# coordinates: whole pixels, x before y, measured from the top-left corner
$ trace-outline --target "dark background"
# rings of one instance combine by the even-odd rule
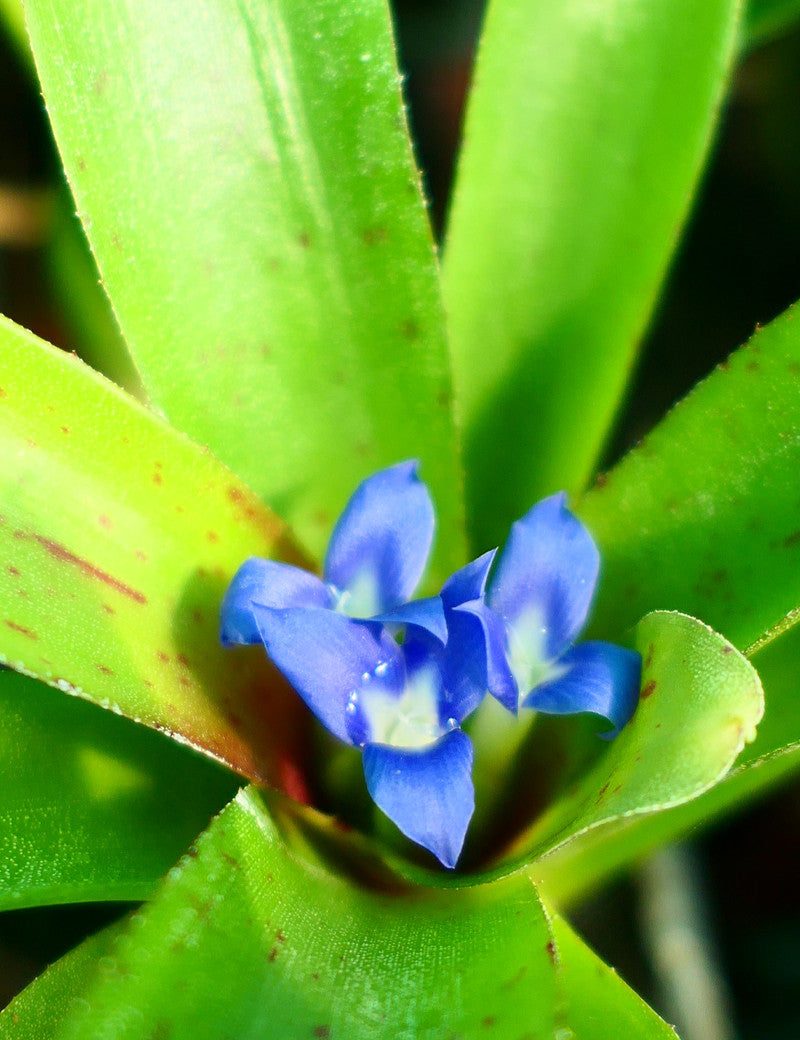
[[[603,469],[643,435],[674,401],[748,336],[800,297],[800,31],[760,47],[742,59],[703,185],[645,345],[630,396],[611,442]],[[789,785],[697,839],[692,850],[704,880],[702,890],[718,961],[732,996],[735,1034],[743,1040],[777,1040],[800,1035],[800,894],[800,803],[797,784]],[[19,228],[0,238],[0,311],[60,345],[71,347],[48,296],[42,236],[46,233],[47,191],[60,177],[39,94],[10,46],[0,39],[0,191],[20,206]],[[425,173],[434,227],[441,229],[482,0],[395,0],[394,6],[418,159]],[[113,907],[71,907],[0,914],[0,1006],[44,965],[121,911]],[[579,911],[575,920],[596,948],[643,994],[658,1006],[661,999],[641,933],[641,888],[629,879],[615,882]]]

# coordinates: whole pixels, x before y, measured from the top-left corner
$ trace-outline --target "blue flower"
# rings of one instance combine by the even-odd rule
[[[401,831],[452,868],[458,859],[473,810],[472,744],[459,725],[479,704],[487,689],[486,657],[481,622],[458,607],[481,599],[494,554],[489,553],[454,574],[436,597],[408,603],[424,568],[433,536],[434,514],[428,491],[418,478],[416,463],[408,462],[384,470],[363,482],[350,500],[331,537],[322,580],[298,568],[268,560],[248,559],[234,578],[222,607],[222,639],[225,644],[263,642],[268,654],[318,718],[338,739],[362,749],[366,785],[374,801]]]
[[[428,488],[418,479],[416,461],[407,461],[384,470],[363,481],[353,494],[333,531],[327,553],[322,578],[289,564],[258,558],[247,559],[234,577],[223,601],[221,638],[224,645],[262,642],[252,609],[254,601],[264,607],[325,609],[356,618],[370,618],[397,624],[414,622],[426,626],[443,641],[446,633],[442,604],[438,597],[408,603],[426,567],[436,521]]]
[[[605,642],[591,641],[573,645],[585,624],[599,573],[599,553],[588,531],[566,507],[563,491],[539,502],[511,527],[510,535],[492,575],[484,601],[461,605],[460,610],[472,613],[482,621],[486,644],[489,691],[512,712],[528,708],[552,714],[594,713],[608,720],[614,728],[602,736],[613,737],[628,722],[637,706],[641,672],[640,654]]]

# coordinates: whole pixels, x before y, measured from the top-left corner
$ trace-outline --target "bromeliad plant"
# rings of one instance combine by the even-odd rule
[[[486,18],[439,272],[407,133],[385,0],[195,0],[143,0],[124,8],[97,0],[26,0],[27,29],[64,167],[115,316],[110,321],[80,252],[60,269],[84,355],[128,389],[6,320],[0,322],[1,598],[2,908],[107,900],[145,901],[141,908],[76,948],[19,995],[0,1019],[2,1037],[343,1037],[671,1037],[673,1032],[582,944],[560,914],[606,875],[797,767],[800,737],[793,682],[799,581],[800,333],[792,311],[758,332],[589,492],[589,485],[706,151],[733,58],[744,37],[737,0],[491,1]],[[588,743],[574,719],[548,716],[586,711],[608,718],[616,737]],[[372,798],[417,845],[403,845],[364,798],[361,763]],[[435,514],[411,459],[417,459],[436,504],[439,533],[426,571]],[[793,5],[763,2],[749,13],[768,21]],[[303,702],[341,742],[326,747]]]

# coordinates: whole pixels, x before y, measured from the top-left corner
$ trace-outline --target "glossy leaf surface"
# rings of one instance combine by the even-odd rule
[[[564,1017],[572,1036],[585,1040],[669,1040],[676,1040],[676,1033],[607,965],[577,936],[561,917],[555,916],[550,920],[560,959],[560,979],[566,1002]]]
[[[163,1034],[175,1040],[215,1040],[228,1034],[240,1040],[264,1037],[417,1040],[455,1034],[468,1040],[490,1034],[502,1040],[553,1036],[556,976],[549,927],[530,881],[520,875],[486,886],[456,890],[383,888],[379,879],[370,886],[347,881],[341,865],[335,874],[293,852],[253,792],[241,793],[198,842],[196,851],[171,872],[158,895],[94,961],[79,954],[64,968],[45,974],[0,1017],[0,1036],[35,1037],[43,1022],[52,1021],[52,1000],[60,1000],[62,1011],[52,1040],[92,1036],[107,1040]]]
[[[598,759],[592,770],[554,802],[517,845],[517,850],[526,860],[541,859],[562,845],[579,841],[594,830],[625,818],[657,812],[697,797],[723,778],[755,731],[764,709],[763,692],[755,669],[722,637],[691,617],[658,611],[645,618],[636,628],[635,645],[644,658],[641,699],[634,718]],[[539,878],[547,872],[546,859],[531,865],[532,876]]]
[[[616,409],[702,163],[736,43],[737,0],[639,0],[630,4],[609,0],[494,0],[489,8],[470,101],[442,272],[453,341],[455,386],[463,420],[469,515],[481,550],[503,538],[508,524],[540,497],[562,488],[577,493],[588,479]]]
[[[100,900],[140,900],[152,894],[156,884],[236,790],[237,779],[205,759],[151,731],[12,672],[0,672],[0,842],[0,910],[54,903]]]
[[[800,309],[793,307],[756,335],[687,396],[576,508],[599,543],[604,564],[593,627],[613,637],[651,609],[674,609],[700,616],[742,650],[793,625],[800,607],[800,496],[796,477],[800,469]]]
[[[271,675],[259,650],[223,651],[218,640],[219,604],[231,575],[246,556],[292,552],[284,527],[235,477],[214,459],[83,364],[2,319],[0,323],[0,454],[4,461],[0,478],[0,605],[0,661],[150,726],[168,731],[248,775],[283,784],[299,703]]]
[[[558,903],[573,902],[603,881],[662,845],[678,840],[695,829],[715,823],[731,810],[751,801],[800,769],[800,631],[794,627],[757,654],[754,660],[764,687],[766,710],[755,740],[744,748],[733,769],[721,782],[699,797],[683,805],[647,816],[628,817],[584,835],[576,842],[563,846],[541,863],[547,894]]]
[[[321,554],[336,516],[361,477],[404,458],[419,457],[440,512],[439,571],[463,561],[459,471],[450,406],[450,376],[433,246],[405,125],[387,6],[382,0],[198,0],[187,19],[183,0],[148,0],[120,7],[101,0],[33,0],[26,6],[34,51],[60,151],[104,281],[149,395],[174,424],[213,450],[289,521],[304,544]]]

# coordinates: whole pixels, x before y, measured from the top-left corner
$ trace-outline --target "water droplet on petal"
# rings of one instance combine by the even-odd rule
[[[451,717],[446,720],[445,728],[449,731],[454,730],[458,728],[458,723],[457,718]]]
[[[375,673],[376,677],[382,677],[386,674],[388,667],[388,662],[380,662],[375,669]]]
[[[370,682],[372,677],[371,672],[365,671],[361,677],[361,681],[365,684]]]

